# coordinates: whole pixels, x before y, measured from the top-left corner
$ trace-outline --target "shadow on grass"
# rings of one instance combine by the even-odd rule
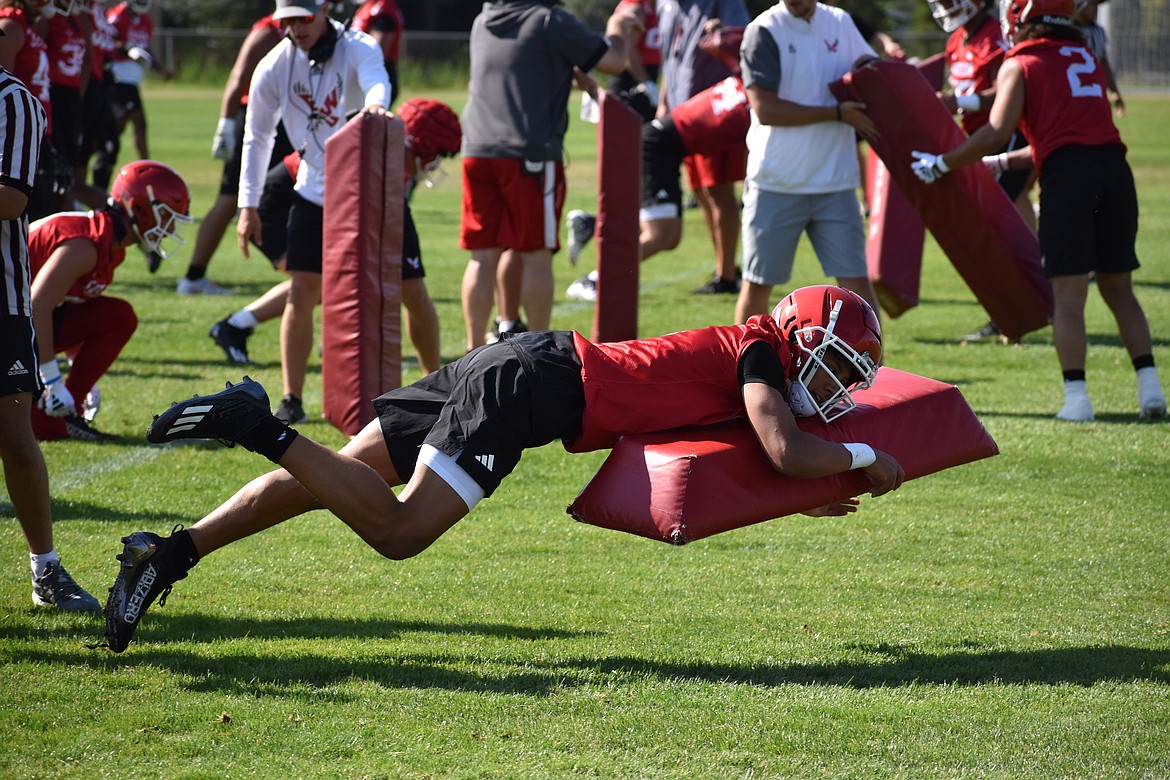
[[[988,685],[1070,685],[1088,687],[1104,682],[1150,682],[1170,686],[1170,649],[1121,646],[1090,646],[1020,650],[964,648],[938,653],[883,646],[853,648],[872,658],[813,663],[745,664],[664,661],[630,655],[546,659],[524,647],[517,655],[401,652],[389,645],[364,645],[368,652],[305,652],[286,646],[247,652],[249,640],[301,639],[385,642],[420,633],[477,636],[505,641],[540,642],[596,636],[598,632],[490,623],[450,623],[423,621],[320,619],[265,620],[207,619],[199,616],[152,619],[140,638],[121,656],[103,649],[79,646],[75,652],[44,650],[45,630],[28,627],[0,627],[0,639],[28,644],[7,649],[12,659],[49,664],[83,665],[100,671],[117,667],[141,667],[190,677],[192,690],[231,694],[294,696],[308,689],[360,680],[395,688],[433,689],[545,696],[557,690],[614,681],[614,677],[769,687],[796,685],[864,689],[921,685],[983,686]],[[181,652],[155,644],[160,640],[208,642],[208,652]],[[60,638],[78,638],[79,625],[72,623],[48,631]],[[100,623],[94,629],[92,641],[100,644]],[[222,645],[221,640],[245,644]]]

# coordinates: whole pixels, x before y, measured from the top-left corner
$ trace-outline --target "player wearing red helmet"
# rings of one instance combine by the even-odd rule
[[[41,441],[68,437],[92,440],[113,439],[90,426],[80,401],[88,399],[98,379],[108,370],[136,329],[137,317],[130,302],[103,294],[125,258],[125,248],[137,243],[144,252],[166,257],[173,242],[182,242],[177,230],[191,219],[188,213],[190,198],[185,181],[169,167],[152,161],[139,161],[125,166],[115,179],[107,206],[95,212],[64,212],[39,220],[30,226],[29,249],[32,272],[32,311],[41,363],[40,372],[47,389],[33,413],[34,432]],[[67,378],[63,380],[55,356],[64,352],[72,362]]]
[[[849,388],[870,380],[881,350],[875,315],[860,298],[838,288],[815,288],[795,293],[781,308],[784,323],[762,313],[742,325],[711,327],[642,340],[593,344],[576,333],[560,331],[511,334],[375,401],[378,417],[337,453],[304,437],[271,414],[265,389],[249,378],[218,393],[181,402],[157,417],[146,435],[154,443],[190,438],[218,438],[261,454],[283,467],[258,479],[199,522],[166,538],[138,530],[125,538],[120,570],[106,606],[108,644],[117,653],[125,649],[147,607],[205,555],[245,536],[311,509],[327,507],[379,553],[397,560],[418,554],[492,493],[519,462],[524,450],[560,439],[571,452],[611,447],[621,435],[717,423],[746,416],[777,472],[800,478],[815,478],[860,468],[869,478],[871,495],[883,494],[900,486],[905,474],[893,457],[861,443],[841,445],[801,430],[787,399],[790,377],[796,376],[823,411],[849,394]],[[857,509],[855,497],[814,510],[818,515],[844,515]],[[390,487],[407,482],[399,499]]]
[[[1085,364],[1087,345],[1084,312],[1091,276],[1114,318],[1136,374],[1140,418],[1165,419],[1168,407],[1155,367],[1149,324],[1132,287],[1132,272],[1140,266],[1135,249],[1139,207],[1132,172],[1126,160],[1126,149],[1114,124],[1104,74],[1072,21],[1073,0],[1002,0],[1001,15],[1005,36],[1014,44],[996,78],[996,93],[987,124],[957,147],[942,154],[914,151],[913,171],[923,182],[935,182],[955,167],[973,163],[996,149],[1018,124],[1030,143],[1029,151],[995,156],[983,162],[1000,167],[1036,167],[1041,188],[1039,240],[1054,295],[1053,337],[1064,383],[1064,403],[1056,417],[1070,422],[1095,419],[1086,384]]]

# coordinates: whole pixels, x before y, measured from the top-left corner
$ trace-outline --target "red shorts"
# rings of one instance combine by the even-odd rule
[[[515,158],[464,158],[462,162],[463,189],[460,240],[460,247],[469,250],[500,248],[526,252],[548,249],[554,251],[559,249],[559,225],[566,192],[563,164],[559,162],[548,162],[535,174],[526,173],[523,160]]]
[[[711,155],[705,154],[694,154],[688,156],[683,160],[691,190],[722,184],[742,181],[746,178],[747,156],[746,144],[738,144],[732,147]]]

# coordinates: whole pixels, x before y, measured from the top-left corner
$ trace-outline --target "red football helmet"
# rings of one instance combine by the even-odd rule
[[[119,172],[111,188],[109,199],[110,204],[126,216],[144,252],[157,254],[161,259],[169,256],[183,241],[178,232],[181,225],[195,221],[189,214],[190,198],[189,191],[183,179],[170,167],[156,161],[142,160],[125,165]],[[169,240],[175,245],[169,249],[163,243]]]
[[[874,311],[865,300],[852,291],[832,285],[817,285],[796,289],[779,303],[771,314],[788,340],[795,359],[790,374],[789,404],[798,416],[819,416],[828,423],[856,407],[850,391],[871,387],[882,358],[882,340],[880,323]],[[821,368],[837,385],[837,391],[829,398],[819,401],[811,393],[808,383]],[[850,375],[844,380],[837,374],[844,365],[850,367]],[[833,366],[826,365],[826,357]]]
[[[420,169],[426,171],[437,166],[436,158],[453,156],[459,152],[462,138],[459,118],[449,106],[437,100],[426,98],[412,98],[402,103],[398,110],[398,114],[405,124],[406,143],[414,153]]]
[[[1057,25],[1070,25],[1075,11],[1075,0],[1001,0],[1000,11],[1001,24],[1005,40],[1011,43],[1019,26],[1028,22],[1040,22]]]

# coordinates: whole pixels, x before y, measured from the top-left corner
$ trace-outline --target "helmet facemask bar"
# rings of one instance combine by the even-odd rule
[[[797,330],[793,334],[802,353],[801,367],[797,375],[792,381],[817,416],[827,423],[847,413],[856,407],[850,391],[869,388],[872,384],[877,372],[877,366],[868,353],[859,353],[846,342],[833,334],[844,302],[838,299],[832,309],[827,327],[811,326]],[[812,393],[809,384],[819,370],[823,370],[836,389],[826,400],[818,401]],[[850,381],[844,383],[837,373],[844,364],[850,367]],[[845,361],[842,365],[830,365],[825,359],[830,350],[834,350],[831,362]],[[819,338],[819,343],[811,349],[804,346],[804,342],[811,342]]]
[[[934,19],[945,32],[950,33],[960,28],[977,15],[981,7],[973,0],[958,0],[952,4],[951,0],[928,0],[929,5]]]
[[[136,225],[135,229],[139,236],[141,249],[148,253],[155,253],[164,260],[186,242],[179,233],[181,226],[195,221],[191,216],[176,211],[165,203],[155,198],[153,186],[146,186],[155,225],[143,232]]]
[[[448,175],[446,170],[441,165],[441,157],[434,157],[434,158],[419,166],[420,176],[425,186],[429,189],[437,186],[446,180]]]

